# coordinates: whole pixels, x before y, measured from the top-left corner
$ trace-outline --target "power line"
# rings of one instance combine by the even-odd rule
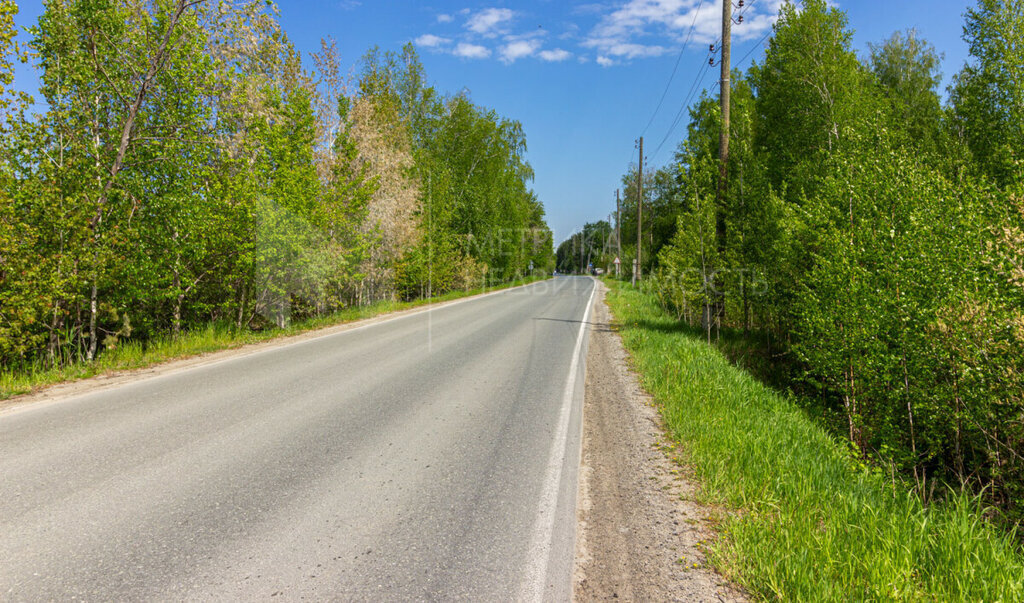
[[[667,141],[675,131],[683,117],[685,113],[689,108],[690,103],[699,86],[704,81],[709,65],[706,59],[703,65],[688,93],[677,114],[665,135],[657,146],[652,158],[656,157]],[[767,32],[755,46],[751,48],[737,64],[741,64],[766,39],[771,35],[773,29],[769,28]],[[750,0],[750,2],[745,4],[737,16],[741,17],[750,10],[757,0]],[[716,49],[721,41],[720,36],[711,47]],[[714,51],[710,51],[704,58],[709,59],[715,54]]]
[[[748,51],[736,64],[739,65],[743,63],[754,51],[761,47],[764,42],[772,33],[772,29],[769,29],[765,34],[755,45],[751,47]]]
[[[675,62],[672,72],[659,101],[647,124],[640,135],[644,135],[653,122],[665,99],[676,74],[682,57],[692,37],[695,27],[696,21],[703,4],[704,0],[700,0],[691,23],[689,30]]]
[[[661,140],[652,157],[656,157],[666,142],[675,130],[682,119],[685,112],[688,110],[690,102],[695,92],[706,76],[709,64],[708,59],[714,54],[710,50],[705,56],[702,62],[702,66],[694,80],[684,101],[681,106],[668,130]],[[720,40],[720,37],[711,47],[717,46]]]
[[[658,155],[666,143],[676,130],[683,119],[695,94],[700,90],[709,69],[709,60],[713,57],[721,41],[721,36],[711,46],[711,50],[706,54],[701,68],[695,77],[685,98],[667,131],[660,141],[651,157],[652,161]],[[681,50],[672,74],[655,111],[644,130],[646,132],[663,103],[678,68],[683,51]],[[765,34],[736,64],[741,64],[773,33],[771,26]],[[758,0],[750,0],[740,9],[738,17],[745,15]],[[695,25],[695,20],[686,39],[688,44]]]

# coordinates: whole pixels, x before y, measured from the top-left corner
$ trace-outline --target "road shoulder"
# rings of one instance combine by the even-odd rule
[[[205,353],[196,354],[152,364],[141,368],[111,371],[91,377],[42,386],[31,392],[0,400],[0,415],[42,404],[53,403],[149,379],[178,373],[196,368],[284,347],[309,340],[367,327],[396,319],[427,312],[493,295],[501,294],[549,281],[549,279],[521,285],[499,287],[493,290],[446,301],[425,304],[412,308],[379,314],[374,316],[301,332],[293,335],[284,335],[255,343],[249,343]]]
[[[583,601],[613,599],[663,601],[745,601],[745,597],[708,566],[701,548],[713,535],[708,518],[712,511],[694,501],[695,485],[681,474],[684,469],[665,453],[669,449],[658,412],[628,366],[628,357],[612,324],[610,312],[604,301],[605,286],[599,283],[591,321],[591,338],[588,351],[583,424],[583,447],[577,507],[578,522],[573,586],[574,599]]]

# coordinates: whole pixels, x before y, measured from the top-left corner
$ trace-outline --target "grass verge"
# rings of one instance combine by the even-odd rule
[[[294,323],[287,328],[256,332],[247,330],[239,331],[229,324],[211,323],[202,328],[184,332],[177,338],[167,337],[146,342],[128,341],[113,350],[105,350],[93,363],[77,362],[61,367],[52,368],[39,365],[20,370],[0,367],[0,401],[31,392],[39,388],[59,383],[75,381],[113,372],[143,368],[169,361],[289,336],[394,312],[531,283],[548,278],[536,276],[517,280],[505,284],[462,291],[454,291],[441,296],[409,302],[383,302],[366,306],[348,308],[333,314]]]
[[[1014,536],[989,525],[978,500],[958,493],[944,503],[925,506],[901,482],[853,462],[843,445],[805,414],[792,399],[772,390],[729,362],[717,349],[694,337],[658,306],[654,297],[617,282],[609,282],[608,302],[644,386],[658,403],[670,435],[679,442],[702,487],[703,496],[731,511],[722,512],[719,525],[720,537],[710,555],[717,568],[759,598],[787,600],[919,600],[1024,601],[1024,558]]]

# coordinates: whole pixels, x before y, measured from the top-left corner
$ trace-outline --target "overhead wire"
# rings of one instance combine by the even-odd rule
[[[656,148],[652,158],[657,156],[667,141],[676,130],[685,113],[689,108],[690,103],[700,84],[702,84],[706,77],[709,65],[708,60],[717,52],[713,50],[707,53],[701,69],[696,76],[686,97],[668,130]],[[772,30],[769,29],[759,42],[749,50],[737,64],[742,64],[759,45],[771,34]],[[742,18],[758,0],[749,0],[739,12],[737,16]],[[710,46],[713,48],[718,48],[721,41],[721,36]]]
[[[648,122],[641,133],[642,137],[652,124],[657,114],[662,106],[676,74],[683,55],[692,37],[695,27],[696,21],[705,0],[700,0],[694,14],[692,22],[682,47],[677,56],[672,72],[659,101]]]
[[[706,78],[711,60],[720,47],[721,36],[711,46],[709,51],[704,57],[701,68],[695,76],[686,96],[669,127],[650,157],[655,158],[676,131],[690,107],[691,102]],[[641,135],[647,132],[661,108],[677,72],[682,57],[695,29],[696,19],[704,0],[701,0],[687,35],[686,41],[677,58],[671,75],[660,99]],[[742,64],[771,34],[773,30],[769,28],[756,44],[752,46],[736,64]],[[742,22],[742,17],[753,7],[757,0],[749,0],[738,12],[738,20]]]
[[[752,46],[744,56],[736,63],[737,65],[741,64],[756,50],[761,47],[766,39],[771,35],[772,31],[770,28],[765,34],[756,44]]]
[[[687,95],[668,130],[661,140],[651,157],[656,157],[659,152],[678,126],[683,117],[684,113],[688,110],[690,102],[694,94],[706,76],[709,65],[708,59],[712,57],[714,53],[710,51],[703,57],[702,66],[690,87]],[[710,46],[716,47],[721,40],[720,37],[716,42]]]
[[[765,33],[757,43],[749,49],[747,53],[738,61],[734,64],[740,65],[770,36],[773,31],[773,27],[769,27]],[[751,0],[740,12],[740,17],[744,14],[755,4],[757,0]]]

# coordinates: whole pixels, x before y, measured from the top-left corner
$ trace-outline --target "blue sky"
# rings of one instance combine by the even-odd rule
[[[534,188],[545,205],[556,243],[587,222],[606,217],[615,208],[614,195],[622,175],[637,158],[634,141],[643,134],[649,164],[655,166],[668,162],[686,127],[686,115],[672,128],[684,102],[717,83],[717,69],[706,69],[708,45],[719,37],[721,0],[620,0],[571,2],[563,0],[434,2],[358,0],[279,0],[282,22],[291,39],[305,55],[318,49],[320,37],[334,36],[345,64],[354,65],[371,45],[394,51],[410,40],[418,46],[429,80],[442,92],[468,90],[473,100],[523,124],[527,135],[528,157],[536,172]],[[895,31],[913,28],[946,56],[942,68],[946,82],[965,62],[968,50],[961,39],[963,14],[975,0],[840,0],[834,3],[847,12],[858,52],[866,55],[868,42],[880,42]],[[733,66],[743,68],[763,54],[763,43],[781,0],[745,0],[744,23],[733,27]],[[19,26],[33,24],[42,10],[41,0],[19,1]],[[32,91],[36,83],[30,71],[18,69],[15,86]]]

